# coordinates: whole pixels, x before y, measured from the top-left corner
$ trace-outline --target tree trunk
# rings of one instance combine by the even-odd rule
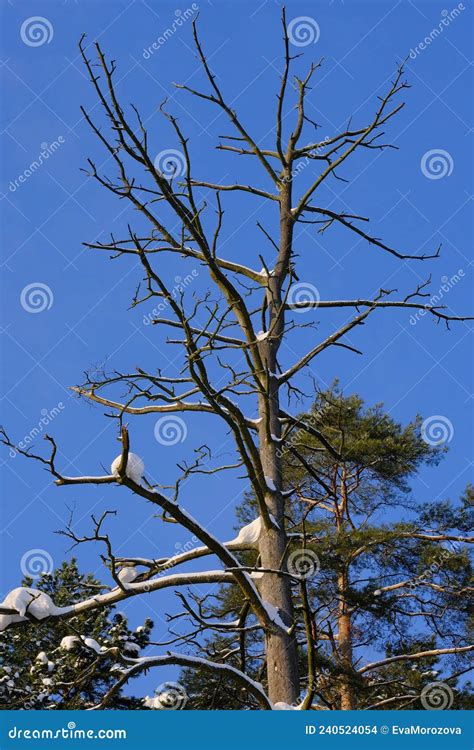
[[[259,545],[261,567],[277,570],[285,569],[285,563],[287,539],[284,527],[284,499],[281,492],[281,473],[280,460],[276,454],[277,445],[271,440],[269,441],[266,434],[260,434],[260,451],[265,474],[277,491],[267,491],[266,500],[267,508],[278,524],[279,528],[272,527],[262,534]],[[268,692],[271,702],[283,701],[290,704],[297,700],[299,693],[299,681],[297,651],[294,637],[286,634],[275,634],[267,633],[266,638],[266,647]],[[265,573],[262,578],[260,590],[263,599],[277,608],[284,623],[290,627],[293,623],[293,608],[290,581],[288,577],[270,573]],[[266,431],[262,426],[261,433]]]
[[[343,672],[340,679],[340,706],[341,710],[352,710],[356,708],[354,692],[351,674],[353,670],[352,655],[352,645],[351,618],[348,610],[347,595],[347,572],[343,571],[338,577],[339,601],[338,626],[338,644]]]
[[[285,560],[287,549],[287,539],[285,529],[285,500],[282,493],[282,463],[278,440],[281,435],[279,391],[275,377],[277,354],[284,330],[284,312],[281,308],[281,287],[287,271],[292,240],[293,222],[291,215],[291,188],[288,183],[282,193],[280,224],[280,246],[276,266],[268,281],[267,298],[269,337],[261,342],[260,347],[267,371],[267,382],[266,393],[259,396],[259,434],[260,454],[265,476],[270,482],[266,497],[267,508],[278,524],[278,528],[273,527],[262,535],[259,545],[261,567],[286,570]],[[267,675],[269,697],[274,702],[283,701],[292,705],[299,697],[298,655],[295,638],[289,635],[266,634]],[[294,618],[290,579],[286,576],[264,573],[260,589],[263,599],[277,608],[285,625],[292,626]]]

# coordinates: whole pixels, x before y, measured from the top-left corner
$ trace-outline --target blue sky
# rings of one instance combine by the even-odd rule
[[[149,130],[151,153],[180,147],[158,108],[164,97],[187,135],[198,178],[224,182],[243,181],[270,188],[254,162],[213,150],[219,134],[231,132],[222,114],[171,85],[175,81],[208,90],[192,48],[191,23],[185,22],[152,54],[144,54],[191,4],[163,2],[10,2],[2,4],[2,119],[1,160],[2,259],[1,290],[2,422],[19,441],[38,425],[43,414],[64,405],[48,427],[60,446],[59,464],[66,474],[101,472],[119,452],[114,423],[98,409],[72,398],[68,387],[82,381],[84,371],[105,364],[108,369],[177,367],[157,328],[143,324],[153,304],[128,309],[141,273],[137,266],[84,248],[82,242],[106,238],[111,230],[124,237],[127,223],[137,221],[132,211],[80,172],[89,155],[107,170],[106,156],[81,115],[80,104],[99,117],[99,110],[78,56],[77,41],[85,31],[88,44],[98,38],[107,55],[118,62],[118,90],[122,101],[136,103]],[[406,108],[388,124],[387,139],[400,150],[368,151],[356,156],[340,174],[350,182],[333,181],[321,192],[322,205],[371,216],[371,231],[403,252],[429,253],[442,241],[442,258],[428,263],[400,262],[344,230],[332,229],[320,238],[303,225],[297,232],[299,279],[317,287],[322,299],[372,296],[381,286],[399,289],[402,297],[432,274],[431,292],[437,293],[446,277],[461,277],[442,299],[452,313],[472,313],[472,67],[472,6],[465,1],[463,10],[427,47],[407,60]],[[311,371],[322,387],[338,376],[346,393],[358,392],[370,403],[382,401],[396,420],[440,415],[453,426],[449,453],[439,468],[423,471],[415,486],[418,498],[458,497],[472,476],[472,344],[470,323],[453,323],[450,332],[426,317],[412,325],[408,311],[374,314],[364,328],[351,335],[351,344],[364,349],[362,358],[340,349],[316,359]],[[308,15],[320,33],[316,43],[293,49],[304,54],[295,64],[295,72],[302,76],[311,59],[325,58],[308,101],[308,115],[319,124],[318,139],[338,133],[352,115],[355,127],[368,122],[398,63],[421,43],[455,5],[433,2],[334,2],[287,2],[288,20]],[[2,455],[2,595],[21,579],[20,560],[29,549],[44,548],[57,564],[66,556],[67,542],[52,533],[63,526],[73,506],[79,532],[89,530],[89,515],[109,508],[120,511],[109,527],[120,554],[162,555],[188,540],[152,518],[152,509],[117,488],[55,488],[40,465]],[[203,2],[199,3],[201,37],[211,64],[226,95],[258,142],[273,147],[274,107],[282,66],[280,2]],[[223,453],[232,449],[226,433],[213,417],[186,418],[187,438],[175,446],[162,446],[154,439],[154,418],[131,422],[132,449],[144,458],[149,477],[168,484],[176,477],[175,465],[206,437]],[[259,252],[271,263],[271,250],[256,229],[257,218],[270,227],[277,217],[253,196],[233,195],[227,200],[224,255],[260,269]],[[218,477],[188,484],[182,499],[187,508],[217,536],[229,539],[235,522],[232,510],[246,487],[237,477]],[[172,594],[156,594],[152,600],[127,602],[123,608],[134,624],[151,615],[157,623],[157,639],[166,632],[161,616],[173,606]],[[420,165],[424,154],[440,149],[449,174],[437,180],[425,175]],[[22,39],[22,24],[33,16],[42,16],[47,42],[33,47]],[[46,284],[47,309],[35,314],[24,308],[25,286]],[[308,343],[308,332],[295,335],[282,354],[282,365],[290,364]],[[100,571],[99,549],[84,546],[76,552],[85,570]],[[348,316],[320,310],[318,335],[322,338]],[[29,176],[20,178],[45,147],[57,142],[47,160]],[[169,280],[185,271],[169,261],[165,271]],[[202,270],[195,289],[205,287]],[[311,176],[302,171],[301,189]]]

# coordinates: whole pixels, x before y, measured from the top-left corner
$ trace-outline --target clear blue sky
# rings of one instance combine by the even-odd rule
[[[107,370],[165,366],[170,356],[156,327],[143,325],[143,317],[154,305],[127,310],[141,273],[124,258],[110,263],[105,255],[83,248],[82,242],[106,237],[111,230],[122,236],[135,214],[79,171],[90,155],[100,164],[107,159],[80,113],[79,104],[100,115],[80,62],[76,43],[83,31],[118,62],[119,95],[138,106],[149,131],[152,154],[180,146],[157,109],[164,97],[189,139],[197,177],[219,181],[253,181],[263,189],[270,187],[254,162],[212,150],[219,134],[232,132],[221,113],[172,87],[173,80],[208,90],[192,48],[189,20],[148,58],[142,54],[176,19],[175,2],[12,2],[2,6],[2,262],[1,289],[2,423],[20,440],[39,424],[43,411],[65,404],[48,429],[60,445],[58,463],[65,473],[99,473],[119,453],[114,424],[97,409],[71,398],[67,387],[82,381],[82,372],[106,361]],[[362,152],[340,172],[350,183],[333,181],[321,193],[324,205],[370,216],[372,232],[406,253],[427,253],[443,242],[442,258],[428,263],[400,262],[344,231],[332,230],[317,239],[308,227],[297,230],[300,280],[316,285],[323,299],[372,296],[381,286],[397,287],[404,296],[432,273],[432,292],[438,292],[443,280],[462,270],[463,276],[443,300],[451,312],[473,312],[472,272],[472,6],[465,1],[465,8],[422,53],[407,61],[407,106],[388,126],[387,139],[401,150]],[[439,468],[424,471],[415,486],[418,498],[457,497],[472,477],[472,323],[452,324],[450,332],[427,317],[412,326],[407,311],[376,314],[350,341],[364,351],[363,359],[341,349],[320,357],[311,370],[322,387],[337,376],[346,392],[359,392],[371,403],[383,401],[394,418],[405,422],[416,414],[445,416],[454,427],[449,454]],[[366,124],[399,62],[426,37],[455,5],[435,2],[336,2],[287,2],[288,20],[307,15],[319,24],[319,41],[292,51],[305,53],[294,68],[301,75],[312,58],[326,58],[308,102],[308,115],[319,123],[319,138],[338,132],[352,114],[354,126]],[[88,515],[110,508],[120,512],[109,528],[120,554],[157,555],[173,552],[175,542],[187,541],[153,518],[151,509],[119,488],[83,487],[56,489],[39,464],[2,454],[2,566],[1,595],[19,583],[21,555],[33,548],[46,549],[57,564],[66,556],[67,542],[52,532],[63,527],[73,505],[79,532],[89,530]],[[282,66],[280,2],[199,2],[201,38],[224,92],[258,142],[273,148],[274,106]],[[223,452],[232,448],[215,418],[186,419],[189,437],[180,445],[165,448],[154,440],[154,418],[131,422],[133,449],[144,458],[149,477],[170,483],[176,475],[175,464],[206,438]],[[260,269],[259,252],[271,263],[271,248],[264,245],[254,223],[263,216],[268,228],[276,217],[256,199],[233,194],[226,202],[225,255]],[[230,537],[234,524],[233,508],[246,486],[234,476],[188,484],[182,499],[188,509],[222,539]],[[160,617],[174,606],[174,596],[157,594],[144,601],[132,600],[123,607],[134,624],[151,615],[157,623],[157,639],[166,632]],[[38,281],[49,288],[51,307],[34,315],[21,305],[22,289]],[[38,15],[47,18],[49,42],[34,47],[23,42],[20,31],[25,19]],[[447,152],[450,174],[440,179],[427,179],[419,165],[424,154],[434,149]],[[58,140],[60,146],[29,178],[18,180],[44,146]],[[100,571],[99,548],[82,546],[77,552],[83,569]],[[321,311],[318,334],[321,338],[347,316]],[[308,334],[296,336],[282,356],[284,366],[309,342]],[[184,271],[182,266],[168,266],[168,279]]]

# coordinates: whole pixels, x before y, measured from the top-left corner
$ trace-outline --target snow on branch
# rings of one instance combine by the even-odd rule
[[[366,665],[357,670],[359,674],[363,674],[366,672],[371,671],[389,664],[396,663],[402,661],[417,661],[426,658],[435,658],[442,655],[465,653],[474,651],[474,645],[456,647],[433,649],[410,654],[403,654],[394,656],[375,662]]]
[[[247,691],[258,703],[261,709],[272,711],[273,707],[261,684],[255,681],[238,669],[230,665],[215,662],[199,657],[170,652],[165,655],[142,657],[135,659],[129,658],[125,659],[125,664],[129,665],[120,670],[122,674],[120,678],[106,694],[102,700],[92,710],[98,710],[106,707],[112,698],[128,681],[132,677],[153,667],[174,665],[184,667],[194,667],[212,673],[217,673],[233,680]]]
[[[53,439],[48,436],[45,437],[52,444],[52,451],[49,459],[24,451],[18,451],[30,458],[34,458],[47,465],[52,473],[56,478],[56,485],[74,485],[86,483],[118,483],[126,487],[164,510],[168,515],[198,538],[218,557],[225,567],[231,571],[231,576],[241,589],[244,596],[248,599],[259,622],[274,632],[278,632],[280,626],[269,615],[250,575],[241,565],[233,553],[197,521],[185,510],[155,489],[150,489],[138,483],[134,479],[127,475],[127,470],[129,455],[129,436],[127,427],[122,426],[121,432],[122,450],[121,456],[113,461],[114,473],[110,475],[98,477],[89,476],[85,477],[66,477],[60,474],[56,468],[55,461],[57,449]],[[140,473],[144,467],[138,456],[132,463],[135,479],[140,478],[135,474],[138,468]],[[140,584],[128,584],[125,594],[129,594],[131,590],[135,590]],[[15,448],[4,431],[2,441],[11,447]],[[146,582],[145,586],[151,586],[150,582]]]

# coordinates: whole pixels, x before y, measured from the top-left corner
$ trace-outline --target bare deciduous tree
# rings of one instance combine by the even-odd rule
[[[118,484],[161,510],[163,520],[171,520],[197,537],[201,546],[165,559],[118,558],[105,528],[107,512],[95,520],[92,535],[80,538],[70,526],[66,532],[76,543],[101,542],[116,586],[110,591],[66,608],[50,607],[35,593],[22,609],[6,599],[1,613],[9,627],[44,615],[68,618],[77,613],[168,587],[175,589],[191,584],[232,582],[238,584],[247,605],[238,622],[207,623],[182,595],[196,622],[196,630],[187,636],[171,634],[168,644],[194,642],[205,627],[218,627],[232,631],[259,628],[264,631],[267,693],[241,670],[176,652],[138,659],[116,654],[123,667],[118,686],[139,671],[161,664],[197,665],[209,670],[220,671],[246,689],[261,708],[269,709],[279,702],[295,705],[301,692],[294,624],[293,589],[301,583],[284,564],[290,548],[299,542],[285,530],[285,507],[290,495],[282,489],[281,447],[296,429],[309,434],[337,459],[338,451],[318,430],[290,413],[290,396],[300,394],[296,378],[316,357],[333,346],[359,353],[346,336],[380,309],[412,308],[431,314],[438,321],[465,320],[428,301],[427,281],[400,298],[392,299],[393,291],[381,288],[375,296],[343,300],[299,300],[295,293],[299,270],[293,232],[298,223],[312,224],[322,234],[337,224],[367,241],[371,252],[389,253],[399,259],[420,262],[439,256],[439,248],[427,255],[402,252],[369,233],[366,217],[321,207],[317,190],[330,178],[340,179],[339,170],[355,151],[393,148],[383,140],[384,129],[404,106],[399,97],[407,87],[401,65],[369,123],[356,129],[352,126],[320,142],[306,139],[306,130],[315,128],[305,111],[305,101],[321,63],[311,64],[305,79],[294,78],[294,94],[290,89],[291,54],[285,16],[283,11],[284,69],[277,98],[274,146],[259,145],[228,101],[209,65],[194,23],[194,41],[207,83],[204,91],[177,84],[181,91],[205,101],[225,115],[233,132],[220,138],[219,150],[256,159],[261,169],[261,186],[242,183],[218,184],[195,177],[191,149],[177,119],[161,106],[184,155],[186,170],[180,181],[159,171],[150,152],[147,129],[136,107],[126,108],[119,100],[114,83],[116,63],[107,59],[99,44],[95,44],[96,62],[91,61],[92,49],[81,39],[80,50],[104,118],[103,124],[82,107],[85,119],[107,153],[116,173],[110,178],[89,159],[89,174],[104,188],[119,199],[130,202],[139,215],[140,231],[129,224],[125,237],[89,243],[89,247],[112,253],[112,257],[140,261],[145,280],[133,297],[134,306],[153,299],[165,304],[170,316],[151,321],[179,337],[167,339],[170,346],[179,346],[182,359],[181,377],[160,369],[90,375],[75,392],[111,411],[119,420],[123,454],[115,472],[101,476],[64,476],[57,463],[55,439],[48,437],[52,450],[48,457],[17,449],[21,453],[44,463],[59,485]],[[129,432],[122,419],[127,415],[182,413],[210,413],[223,422],[233,437],[237,459],[232,465],[214,466],[206,447],[199,448],[195,462],[183,466],[172,496],[129,470]],[[186,511],[180,497],[182,482],[195,474],[242,468],[260,513],[251,530],[245,530],[232,542],[222,543]],[[279,215],[273,228],[256,225],[276,256],[270,269],[256,252],[255,262],[260,271],[221,256],[225,197],[234,190],[272,204]],[[204,267],[212,291],[199,297],[169,286],[160,256],[171,254],[177,268]],[[302,308],[324,310],[348,308],[355,313],[323,340],[318,340],[313,326],[295,315]],[[278,355],[283,340],[300,327],[306,327],[312,345],[283,371]],[[221,568],[204,572],[174,572],[183,563],[207,555],[217,556]],[[258,545],[258,569],[248,570],[235,552]],[[306,161],[311,183],[298,195],[297,164]],[[284,117],[290,96],[296,113],[289,137],[284,136]],[[145,572],[129,581],[123,571],[141,566]],[[314,692],[311,687],[301,706],[311,708]],[[118,401],[109,394],[121,386],[125,395]],[[308,658],[312,656],[311,631],[308,627]],[[13,445],[5,432],[3,442]],[[203,200],[203,190],[213,198]],[[107,705],[109,693],[99,707]]]

